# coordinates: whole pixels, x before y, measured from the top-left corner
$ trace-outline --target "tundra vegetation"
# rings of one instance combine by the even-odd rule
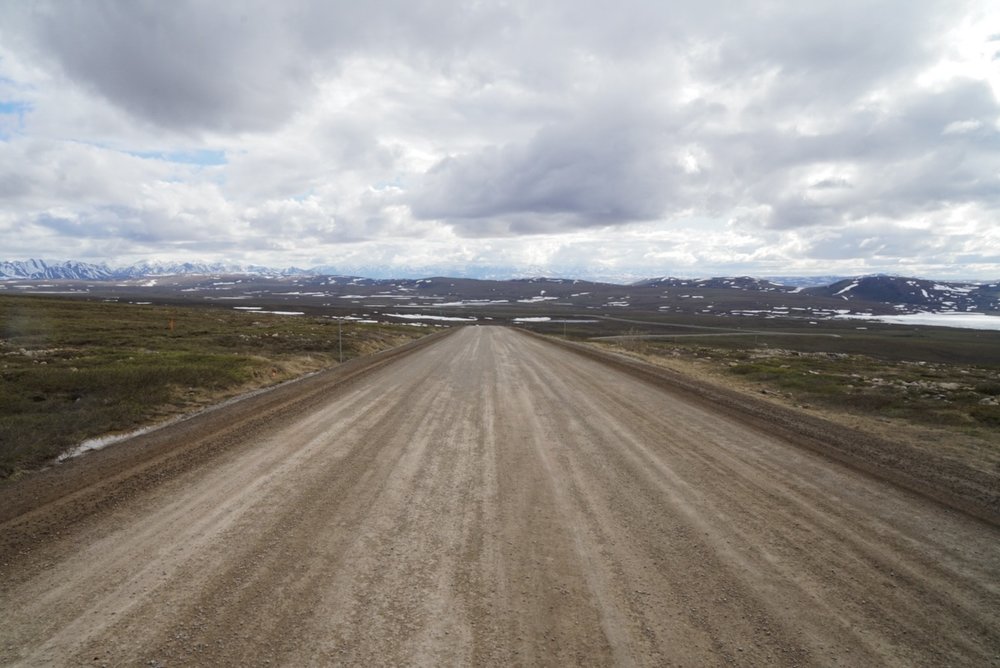
[[[338,322],[330,318],[280,315],[215,307],[159,306],[44,297],[0,296],[0,479],[42,465],[73,446],[89,438],[132,430],[248,391],[338,364]],[[344,361],[400,344],[428,333],[431,329],[345,322],[342,328]]]
[[[1000,360],[983,358],[956,340],[949,349],[933,347],[921,353],[922,346],[907,346],[905,341],[883,335],[888,354],[862,353],[848,341],[824,338],[821,351],[793,340],[747,346],[747,341],[714,339],[711,345],[692,343],[682,345],[653,341],[642,341],[629,349],[647,356],[697,362],[718,375],[731,375],[753,383],[764,393],[772,392],[794,400],[801,405],[814,404],[842,410],[939,426],[952,425],[975,431],[1000,429]]]

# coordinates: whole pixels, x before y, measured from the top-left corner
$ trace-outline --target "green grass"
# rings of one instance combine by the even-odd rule
[[[39,466],[87,438],[133,429],[164,417],[192,409],[251,388],[272,384],[337,363],[337,322],[327,318],[246,313],[207,307],[163,307],[37,297],[0,296],[0,477]],[[343,324],[343,349],[345,360],[373,352],[428,333],[411,327]]]

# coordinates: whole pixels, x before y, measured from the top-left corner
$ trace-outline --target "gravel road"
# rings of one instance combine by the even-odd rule
[[[110,449],[0,489],[0,665],[427,665],[817,665],[1000,666],[1000,528],[878,480],[634,375],[507,328],[468,327],[348,376],[322,376]]]

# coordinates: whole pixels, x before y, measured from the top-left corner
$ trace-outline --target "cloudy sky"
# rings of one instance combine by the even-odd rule
[[[143,260],[195,260],[305,267],[321,265],[371,274],[554,274],[596,277],[893,273],[992,279],[1000,277],[1000,5],[994,1],[838,0],[724,2],[644,0],[311,1],[10,1],[0,10],[0,259],[75,259],[123,264]]]

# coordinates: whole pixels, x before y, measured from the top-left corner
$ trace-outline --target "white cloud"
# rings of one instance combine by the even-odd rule
[[[236,3],[10,3],[0,9],[0,223],[9,254],[76,257],[80,252],[114,261],[157,255],[171,258],[432,269],[506,266],[540,271],[636,274],[770,273],[893,270],[903,267],[941,274],[1000,275],[995,221],[1000,210],[999,12],[988,1],[736,3],[721,11],[704,3],[628,0],[618,6],[566,0],[491,2],[270,3],[262,0]]]
[[[958,121],[954,121],[948,124],[943,131],[944,135],[953,134],[965,134],[980,129],[983,125],[982,121],[975,119],[968,119],[970,120]]]

